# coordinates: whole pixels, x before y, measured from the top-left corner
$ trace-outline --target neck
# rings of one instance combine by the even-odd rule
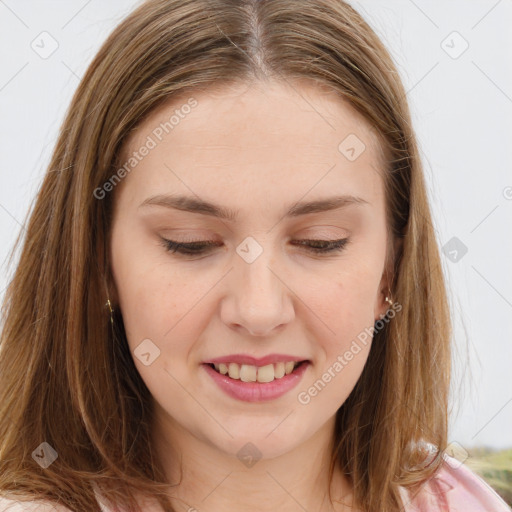
[[[296,512],[298,507],[308,510],[322,512],[339,512],[350,509],[352,496],[350,483],[337,467],[330,481],[329,474],[334,426],[334,417],[310,438],[288,451],[269,458],[256,447],[245,440],[239,443],[239,449],[232,449],[233,439],[226,439],[226,448],[196,437],[159,409],[153,427],[153,437],[157,453],[169,482],[174,485],[171,496],[177,510],[207,510],[211,512],[223,512],[234,509],[250,512],[269,512],[277,509],[283,512]],[[329,498],[330,488],[333,503]]]

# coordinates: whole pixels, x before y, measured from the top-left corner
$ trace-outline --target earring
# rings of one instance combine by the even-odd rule
[[[385,301],[392,306],[393,304],[393,302],[390,296],[386,295],[385,297]],[[379,316],[381,320],[387,316],[389,309],[388,307],[388,310],[384,313],[383,313]],[[390,291],[389,294],[390,295],[391,295]]]
[[[110,299],[108,297],[105,306],[108,306],[110,313],[110,318],[112,326],[114,325],[113,312],[113,310]]]

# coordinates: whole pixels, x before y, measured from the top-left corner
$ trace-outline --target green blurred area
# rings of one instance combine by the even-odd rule
[[[481,447],[466,448],[470,456],[463,462],[467,467],[477,474],[489,484],[505,501],[510,506],[512,506],[512,449],[500,450],[495,450],[485,447]]]

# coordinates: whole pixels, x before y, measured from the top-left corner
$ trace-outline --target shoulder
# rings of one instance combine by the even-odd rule
[[[24,501],[6,498],[7,497],[0,496],[0,512],[70,512],[70,510],[62,505],[52,504],[46,501]]]
[[[9,497],[0,495],[0,512],[71,512],[70,509],[61,504],[52,503],[47,500],[31,500],[23,501],[13,496]],[[112,508],[107,504],[103,497],[98,491],[97,487],[93,483],[95,497],[101,512],[119,512],[119,508],[116,507]]]
[[[10,499],[0,495],[0,512],[72,512],[68,508],[62,505],[54,504],[47,501],[23,501],[15,499]],[[98,503],[102,512],[112,512],[98,497],[98,494],[96,493],[98,499]]]
[[[401,489],[405,512],[428,512],[436,510],[449,511],[494,512],[511,512],[512,510],[498,494],[479,476],[462,463],[444,453],[442,466],[432,478],[422,486],[420,490],[414,495],[406,493],[404,489]]]

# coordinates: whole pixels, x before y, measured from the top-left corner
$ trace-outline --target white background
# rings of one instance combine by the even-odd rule
[[[509,0],[437,1],[415,0],[365,0],[351,2],[384,40],[397,64],[406,88],[422,153],[440,248],[455,236],[467,247],[467,253],[456,262],[442,255],[449,288],[455,328],[455,371],[452,398],[454,409],[451,420],[449,440],[458,442],[468,450],[475,445],[503,448],[512,446],[512,175],[511,167],[512,123],[512,4]],[[48,164],[60,124],[81,76],[107,35],[138,2],[131,0],[68,0],[56,1],[0,0],[0,254],[0,292],[1,296],[13,269],[5,264],[16,237],[26,220],[26,214]],[[44,30],[59,43],[57,50],[44,60],[30,47]],[[453,59],[464,47],[464,39],[469,46],[465,52]]]

